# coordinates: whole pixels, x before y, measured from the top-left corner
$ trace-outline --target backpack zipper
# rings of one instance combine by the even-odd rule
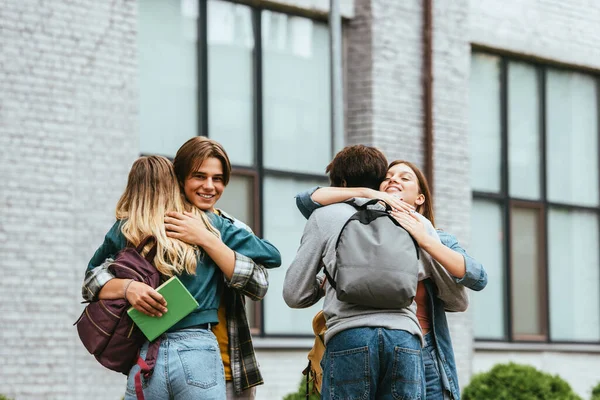
[[[132,322],[132,325],[129,331],[127,338],[130,338],[134,328],[135,324],[136,323]]]
[[[109,310],[106,306],[102,300],[99,300],[100,305],[111,315],[118,319],[120,319],[120,317]]]
[[[95,323],[90,316],[86,307],[85,312],[86,314],[91,323],[102,333],[107,336],[111,336],[110,334],[106,332]]]

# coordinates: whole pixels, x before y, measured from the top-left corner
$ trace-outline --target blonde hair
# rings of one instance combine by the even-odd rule
[[[116,219],[125,221],[121,227],[121,231],[129,243],[136,247],[145,238],[151,235],[156,238],[157,252],[153,264],[161,274],[168,277],[181,274],[184,270],[190,274],[195,274],[199,252],[197,247],[176,239],[167,237],[165,228],[164,219],[167,212],[172,211],[180,212],[189,211],[200,217],[209,231],[219,237],[221,233],[213,227],[205,213],[195,208],[185,208],[172,163],[165,156],[142,156],[134,162],[130,171],[126,188],[116,206]],[[144,248],[144,253],[148,252],[153,245],[149,244]]]

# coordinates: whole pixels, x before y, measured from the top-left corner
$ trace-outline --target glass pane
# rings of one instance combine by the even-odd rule
[[[253,229],[254,227],[254,181],[253,177],[237,175],[231,175],[229,183],[218,202],[216,206],[237,219],[243,222]]]
[[[178,148],[188,139],[197,135],[197,36],[198,2],[194,0],[143,0],[139,5],[138,49],[139,53],[140,149],[142,154],[160,154],[173,158]]]
[[[470,112],[469,116],[471,156],[471,182],[473,190],[489,192],[501,192],[501,137],[500,74],[501,66],[499,57],[473,53],[471,61],[470,92]]]
[[[223,1],[211,0],[208,3],[208,68],[209,80],[208,85],[209,107],[209,136],[218,141],[227,149],[232,164],[248,166],[254,164],[254,124],[253,111],[254,107],[253,90],[253,61],[254,41],[251,8]]]
[[[540,130],[539,83],[536,68],[524,63],[511,62],[508,71],[508,131],[509,153],[509,192],[512,197],[531,199],[540,199]]]
[[[264,159],[266,168],[311,173],[323,174],[326,166],[332,157],[332,146],[330,120],[330,60],[328,30],[327,26],[305,18],[295,17],[264,10],[262,19],[263,51],[263,95]],[[310,154],[311,162],[307,162],[306,154]]]
[[[318,310],[322,309],[322,301],[307,309],[298,310],[289,308],[282,299],[283,284],[287,268],[291,263],[297,251],[306,221],[297,208],[294,197],[297,193],[318,185],[326,185],[326,181],[312,181],[270,177],[266,177],[264,183],[264,210],[268,210],[264,217],[265,222],[264,233],[266,238],[274,243],[280,251],[282,256],[282,267],[269,271],[270,289],[264,300],[265,320],[265,332],[271,334],[312,334],[312,319]]]
[[[543,334],[544,328],[541,322],[542,311],[545,300],[542,295],[542,288],[543,282],[540,281],[539,258],[539,210],[515,207],[511,211],[511,273],[512,317],[514,335],[538,335]]]
[[[550,201],[592,206],[599,204],[598,124],[598,104],[596,83],[593,77],[579,73],[549,70],[547,77],[547,157],[548,197]]]
[[[484,291],[476,292],[471,292],[471,305],[474,315],[474,323],[475,337],[479,339],[505,339],[505,327],[504,316],[505,312],[504,285],[505,280],[504,265],[504,238],[501,206],[494,202],[478,200],[474,200],[472,209],[470,254],[483,264],[488,275],[488,283]]]
[[[549,216],[548,238],[549,244],[549,293],[551,339],[557,341],[600,341],[600,263],[598,246],[599,238],[598,216],[596,213],[550,209]]]

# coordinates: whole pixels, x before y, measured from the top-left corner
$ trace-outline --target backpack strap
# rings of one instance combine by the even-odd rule
[[[156,256],[157,250],[157,242],[155,237],[151,235],[149,235],[142,240],[136,248],[136,251],[141,254],[142,251],[146,245],[152,241],[154,241],[154,245],[146,255],[145,258],[149,263],[153,263],[154,257]]]
[[[327,270],[325,266],[323,264],[323,267],[322,267],[325,274],[327,280],[334,290],[336,290],[336,283],[333,278]]]
[[[144,396],[143,391],[141,380],[141,375],[142,373],[147,380],[151,375],[155,366],[159,351],[161,340],[157,339],[150,343],[147,352],[146,356],[146,360],[143,359],[138,355],[137,365],[140,366],[140,370],[135,374],[134,379],[135,388],[137,400],[145,400]]]
[[[350,205],[354,207],[358,210],[368,209],[366,207],[370,206],[383,203],[387,212],[392,211],[392,207],[384,201],[380,199],[375,198],[365,202],[365,203],[359,205],[355,203],[354,199],[349,200],[345,202],[345,203]]]

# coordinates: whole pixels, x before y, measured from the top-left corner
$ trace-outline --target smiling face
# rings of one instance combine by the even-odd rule
[[[380,190],[390,194],[394,195],[409,204],[417,208],[425,202],[425,196],[420,192],[419,181],[414,171],[406,164],[400,163],[389,168],[383,181],[380,186]]]
[[[197,170],[191,172],[184,182],[184,192],[188,201],[198,208],[204,211],[213,211],[215,203],[219,200],[225,188],[223,166],[220,160],[214,157],[209,157],[203,162]]]

